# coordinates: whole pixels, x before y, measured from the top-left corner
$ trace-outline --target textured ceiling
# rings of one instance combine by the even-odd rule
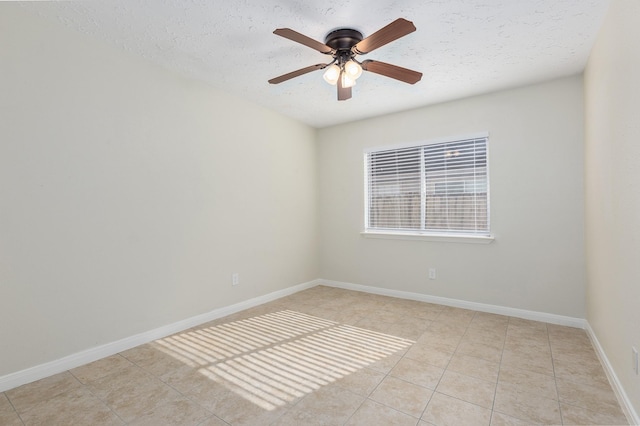
[[[582,71],[609,4],[609,0],[350,0],[339,1],[247,0],[95,0],[55,2],[23,2],[24,7],[46,18],[59,20],[69,27],[93,37],[107,41],[169,69],[257,103],[315,127],[322,127],[578,73]],[[322,42],[329,31],[342,27],[356,28],[366,36],[400,17],[413,21],[417,31],[359,58],[379,60],[423,72],[422,80],[413,86],[366,71],[353,89],[353,98],[343,102],[336,101],[336,88],[325,83],[320,70],[277,85],[267,84],[268,79],[313,64],[327,62],[329,57],[302,45],[272,34],[275,28],[288,27]]]

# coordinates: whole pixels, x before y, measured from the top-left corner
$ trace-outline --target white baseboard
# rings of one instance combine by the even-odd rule
[[[320,284],[334,287],[363,292],[399,298],[419,301],[478,311],[491,313],[508,316],[578,328],[585,328],[586,324],[586,320],[584,319],[547,313],[480,303],[409,292],[342,282],[320,279]]]
[[[588,322],[587,323],[585,328],[593,346],[608,378],[610,383],[628,421],[632,425],[640,425],[640,417],[635,410],[622,386],[595,333]]]
[[[118,353],[149,342],[228,315],[272,301],[315,286],[320,284],[320,280],[314,280],[254,298],[232,305],[224,307],[139,334],[66,356],[62,358],[0,377],[0,392],[8,390],[52,375],[57,374]]]

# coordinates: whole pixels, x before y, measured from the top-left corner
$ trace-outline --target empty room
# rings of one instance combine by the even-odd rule
[[[297,2],[270,0],[233,1],[0,1],[0,425],[437,425],[640,425],[640,273],[637,265],[640,251],[640,3],[636,0],[498,0]]]

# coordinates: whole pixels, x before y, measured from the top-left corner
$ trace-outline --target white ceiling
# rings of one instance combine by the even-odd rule
[[[23,6],[47,18],[56,19],[81,32],[110,42],[129,52],[140,55],[169,69],[257,103],[315,127],[322,127],[579,73],[583,70],[610,0],[345,0],[339,1],[261,0],[95,0],[60,2],[24,2]],[[271,33],[275,28],[288,27],[322,42],[329,31],[342,27],[356,28],[366,36],[400,17],[413,21],[417,31],[359,58],[379,60],[423,72],[422,82],[410,85],[372,73],[365,73],[353,89],[353,99],[341,102],[336,101],[336,88],[325,83],[320,70],[277,85],[267,84],[268,79],[312,64],[328,62],[326,55]]]

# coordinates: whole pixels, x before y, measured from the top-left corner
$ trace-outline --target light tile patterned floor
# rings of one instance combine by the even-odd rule
[[[518,425],[545,424],[628,424],[584,330],[430,304],[320,286],[177,334],[0,394],[0,425],[279,425]]]

